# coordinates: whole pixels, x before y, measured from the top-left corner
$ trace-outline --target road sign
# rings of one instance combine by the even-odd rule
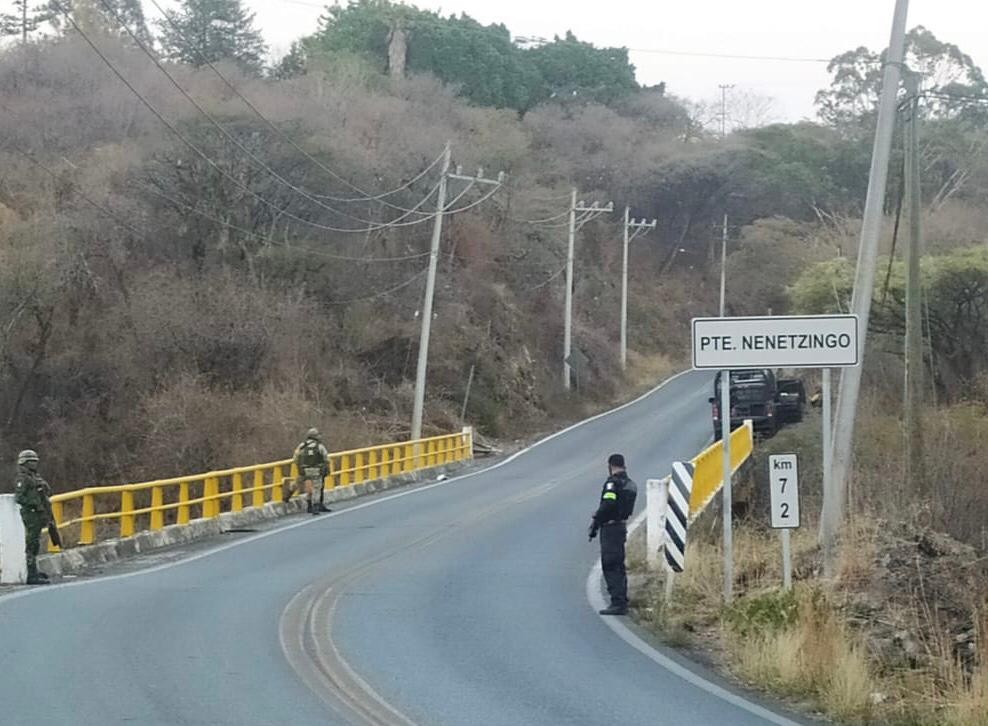
[[[778,529],[794,529],[800,527],[800,515],[798,485],[798,459],[796,454],[770,455],[769,462],[771,505],[771,527]]]
[[[667,564],[672,572],[680,573],[684,569],[690,497],[694,468],[690,462],[673,462],[672,473],[668,489],[669,494],[665,522],[666,536],[665,553]]]
[[[856,315],[824,315],[727,318],[694,318],[692,322],[693,336],[693,367],[697,369],[797,368],[850,367],[859,365],[858,336],[858,319]]]

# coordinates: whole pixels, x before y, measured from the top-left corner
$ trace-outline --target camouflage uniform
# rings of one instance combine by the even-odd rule
[[[306,481],[311,481],[311,488],[307,494],[307,510],[313,514],[329,511],[323,504],[323,491],[324,477],[328,475],[330,462],[328,450],[320,441],[319,430],[311,429],[307,432],[306,439],[295,450],[294,460],[298,471],[298,476],[293,491],[300,491]]]
[[[20,508],[21,517],[25,528],[26,542],[26,552],[29,584],[40,584],[47,581],[47,576],[37,570],[37,557],[39,553],[41,532],[51,521],[51,506],[49,500],[51,494],[50,485],[37,473],[38,457],[35,452],[28,450],[20,453],[18,457],[18,470],[15,489],[15,499]]]

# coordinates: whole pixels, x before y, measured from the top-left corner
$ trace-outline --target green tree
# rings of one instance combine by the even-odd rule
[[[393,70],[392,41],[399,35],[405,46],[405,66],[409,72],[428,73],[459,89],[459,94],[478,105],[513,108],[524,112],[540,102],[551,98],[611,102],[638,88],[626,49],[598,48],[578,40],[570,33],[564,38],[530,49],[523,49],[513,42],[509,30],[502,24],[484,25],[466,15],[444,17],[434,12],[385,0],[353,0],[347,5],[330,7],[320,21],[320,29],[304,42],[309,54],[349,52],[364,55],[382,71]]]
[[[537,70],[541,78],[538,99],[543,100],[548,98],[589,100],[600,103],[609,104],[639,88],[635,78],[635,68],[629,61],[628,50],[624,48],[596,48],[592,44],[578,40],[570,31],[562,38],[557,37],[552,42],[524,51]]]
[[[23,43],[27,42],[30,35],[36,32],[51,19],[51,10],[45,5],[31,7],[29,0],[12,0],[13,12],[0,13],[0,35],[7,37],[20,36]]]
[[[906,64],[909,69],[923,75],[923,88],[929,94],[925,106],[930,117],[936,119],[966,117],[978,111],[964,97],[988,98],[988,86],[981,70],[970,57],[953,44],[941,41],[925,28],[920,25],[909,32],[906,39]],[[842,130],[857,131],[871,129],[879,98],[886,52],[876,53],[863,46],[834,57],[827,68],[833,77],[830,87],[817,92],[816,101],[819,115],[825,122]]]
[[[88,35],[107,35],[117,37],[126,43],[130,41],[129,35],[120,27],[121,22],[126,25],[148,46],[153,42],[146,21],[141,0],[49,0],[43,7],[44,19],[58,29],[68,32],[73,28],[63,15],[68,12],[80,30]]]
[[[264,58],[267,48],[259,32],[254,27],[254,13],[250,13],[245,9],[241,0],[183,0],[180,10],[168,12],[168,20],[158,22],[161,32],[160,41],[166,57],[198,67],[207,62],[213,63],[225,60],[235,61],[245,71],[259,74],[263,68]]]
[[[925,298],[924,324],[934,356],[934,370],[943,391],[957,390],[956,385],[972,382],[988,368],[988,245],[978,245],[943,255],[925,257],[921,264],[922,284]],[[838,257],[807,268],[789,291],[794,313],[807,314],[847,312],[853,288],[854,270],[850,260]],[[875,301],[869,326],[873,332],[900,337],[904,335],[904,310],[905,294],[903,265],[900,261],[893,264],[887,292],[883,297],[886,260],[879,268]]]

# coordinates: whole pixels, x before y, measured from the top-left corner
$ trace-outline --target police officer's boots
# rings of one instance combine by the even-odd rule
[[[30,585],[41,585],[48,584],[49,580],[47,576],[39,572],[36,565],[28,565],[28,574],[26,583]]]

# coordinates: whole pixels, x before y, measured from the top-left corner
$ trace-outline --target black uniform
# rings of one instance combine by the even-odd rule
[[[611,607],[624,609],[628,607],[627,582],[625,563],[625,545],[627,533],[627,520],[633,514],[637,493],[637,485],[622,470],[607,479],[603,487],[599,508],[593,516],[593,528],[599,529],[601,553],[601,566],[611,600]]]

